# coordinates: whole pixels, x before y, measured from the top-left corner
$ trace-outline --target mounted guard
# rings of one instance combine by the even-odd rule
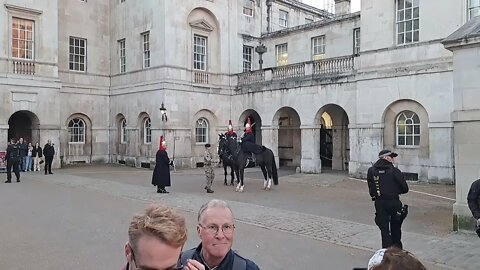
[[[255,155],[261,154],[266,149],[264,146],[258,145],[255,143],[255,139],[252,128],[250,117],[247,117],[247,122],[245,126],[245,132],[241,139],[241,143],[242,151],[247,154],[247,162],[245,166],[246,167],[247,167],[251,164],[255,165],[256,160]]]
[[[229,120],[228,129],[226,133],[225,134],[228,140],[228,138],[234,138],[236,141],[237,137],[237,133],[234,131],[233,127],[232,122],[233,121]]]

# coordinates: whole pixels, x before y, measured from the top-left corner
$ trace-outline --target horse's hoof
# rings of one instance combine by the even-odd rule
[[[224,185],[227,186],[228,185],[227,182],[224,182]]]
[[[230,186],[234,186],[236,185],[232,182],[231,184],[230,182]]]

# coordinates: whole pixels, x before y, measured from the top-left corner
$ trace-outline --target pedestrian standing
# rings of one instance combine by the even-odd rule
[[[20,152],[20,168],[22,171],[26,171],[27,147],[28,146],[24,143],[24,139],[23,138],[19,138],[18,144],[17,144],[19,148]]]
[[[471,186],[468,193],[467,198],[468,205],[471,212],[476,221],[476,229],[475,229],[478,236],[480,237],[480,179],[479,179],[475,181],[474,181]]]
[[[52,171],[52,165],[53,159],[55,152],[54,148],[54,144],[52,144],[51,140],[48,140],[44,147],[43,152],[43,154],[45,158],[45,166],[44,171],[45,169],[45,175],[46,175],[48,171],[49,174],[53,174]]]
[[[213,193],[215,192],[211,189],[213,181],[215,177],[213,166],[215,162],[213,159],[213,156],[211,152],[211,145],[209,144],[205,144],[204,164],[206,179],[206,184],[205,188],[207,193]]]
[[[12,138],[9,145],[8,145],[6,153],[7,173],[7,181],[4,183],[11,183],[11,176],[12,169],[14,172],[18,183],[19,181],[20,183],[20,167],[19,169],[21,156],[20,153],[20,148],[17,142]]]
[[[34,147],[33,148],[32,154],[34,159],[34,171],[40,171],[41,164],[43,155],[42,154],[42,149],[39,144],[40,143],[36,142]]]
[[[169,159],[167,151],[167,146],[163,136],[161,136],[159,149],[156,154],[156,162],[154,170],[152,177],[152,185],[157,186],[157,193],[170,193],[164,187],[171,186],[170,173],[170,167],[168,167],[174,163]]]
[[[374,202],[375,210],[375,221],[381,232],[382,244],[382,248],[387,248],[393,246],[403,248],[401,240],[401,226],[406,214],[406,208],[403,207],[398,195],[407,193],[409,189],[408,185],[401,171],[393,165],[394,159],[398,154],[386,149],[379,152],[378,159],[374,165],[368,169],[367,176],[367,181],[371,198]]]
[[[33,151],[33,147],[32,143],[29,142],[27,148],[26,162],[25,171],[31,171],[32,169]]]

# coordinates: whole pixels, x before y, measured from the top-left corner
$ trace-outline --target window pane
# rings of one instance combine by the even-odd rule
[[[414,134],[420,134],[420,125],[415,125],[414,128]]]
[[[403,136],[399,136],[398,139],[398,145],[405,145],[405,137]]]
[[[406,139],[405,145],[413,145],[413,137],[411,136],[407,136]]]
[[[419,18],[419,8],[417,7],[413,9],[413,18]]]
[[[412,7],[412,0],[405,0],[405,8],[409,8]]]
[[[419,144],[420,146],[420,136],[415,136],[414,139],[414,145],[418,146]]]

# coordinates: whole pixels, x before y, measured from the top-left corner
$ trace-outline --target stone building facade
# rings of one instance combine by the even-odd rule
[[[256,141],[272,149],[280,166],[299,167],[303,173],[319,173],[323,170],[346,170],[353,176],[363,177],[381,149],[389,148],[399,153],[398,165],[409,179],[440,183],[454,183],[458,186],[456,212],[466,216],[465,190],[478,174],[471,166],[468,173],[459,172],[463,153],[457,142],[471,127],[470,114],[474,123],[479,105],[458,103],[459,98],[469,97],[465,102],[476,100],[478,85],[459,83],[465,77],[459,72],[475,66],[472,62],[479,55],[473,44],[445,45],[441,42],[480,13],[480,7],[476,1],[460,0],[437,1],[433,0],[398,0],[384,1],[362,0],[361,12],[349,13],[350,0],[336,0],[335,15],[292,0],[185,0],[135,1],[131,0],[71,1],[47,0],[0,0],[0,19],[4,30],[0,34],[0,140],[6,142],[9,137],[25,137],[27,141],[44,143],[50,138],[57,147],[56,165],[80,163],[108,162],[147,167],[153,162],[160,135],[166,136],[170,154],[180,167],[194,167],[201,163],[204,143],[216,144],[218,132],[224,132],[230,118],[240,134],[248,117],[253,121]],[[166,108],[166,115],[162,114],[160,107]]]

